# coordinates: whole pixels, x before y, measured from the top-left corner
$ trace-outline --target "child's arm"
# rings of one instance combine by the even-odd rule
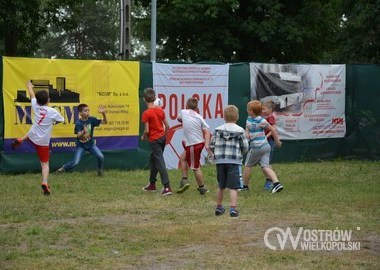
[[[212,154],[212,151],[210,149],[210,139],[211,135],[208,129],[203,129],[203,133],[205,140],[205,148],[209,154]]]
[[[102,114],[103,118],[101,122],[101,124],[107,124],[108,120],[107,122],[106,111],[106,110],[104,106],[103,105],[99,105],[98,108],[98,112]]]
[[[178,122],[182,123],[182,119],[181,115],[178,115],[177,120]]]
[[[280,141],[279,136],[276,130],[273,126],[269,125],[268,125],[266,129],[268,129],[271,133],[275,141],[277,147],[280,148],[282,146],[282,142]]]
[[[167,133],[168,132],[170,127],[168,122],[166,118],[163,120],[163,122],[165,127],[165,131],[166,135]]]
[[[149,124],[146,122],[144,125],[144,131],[141,137],[141,141],[142,140],[148,139],[149,129]]]
[[[247,128],[246,126],[245,132],[246,138],[249,139],[250,139],[249,130],[248,126]]]
[[[30,98],[31,99],[35,98],[34,87],[34,85],[30,82],[32,81],[28,81],[27,84],[27,86]]]

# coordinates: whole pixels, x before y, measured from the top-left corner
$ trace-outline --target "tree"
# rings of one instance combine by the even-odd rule
[[[118,52],[119,19],[119,9],[118,2],[111,0],[84,0],[82,1],[68,0],[55,1],[51,0],[46,2],[45,9],[46,19],[48,23],[48,34],[41,40],[38,55],[42,57],[74,58],[81,59],[113,59],[117,58]]]
[[[334,37],[339,29],[342,14],[339,8],[339,0],[324,1],[316,0],[303,1],[257,0],[215,0],[167,1],[158,1],[157,35],[158,39],[157,44],[162,45],[162,50],[158,52],[157,56],[162,59],[197,61],[220,61],[225,62],[248,61],[275,62],[305,62],[318,63],[327,58],[334,47],[335,41]],[[150,1],[146,0],[139,0],[138,3],[148,8]],[[147,19],[142,19],[142,25],[148,26]],[[140,33],[149,33],[147,28]]]
[[[8,56],[30,56],[38,47],[39,38],[46,32],[46,28],[43,22],[43,16],[40,10],[40,0],[30,0],[26,1],[22,0],[0,0],[0,54]]]
[[[367,63],[380,64],[380,0],[372,1],[359,1],[347,0],[343,2],[342,11],[343,16],[342,19],[341,28],[337,36],[337,48],[333,57],[335,62],[352,63]]]

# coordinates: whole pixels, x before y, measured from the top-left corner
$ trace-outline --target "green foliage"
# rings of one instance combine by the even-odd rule
[[[162,48],[159,55],[162,59],[166,58],[174,60],[235,62],[240,61],[285,62],[307,62],[318,63],[327,51],[331,50],[334,44],[334,33],[338,30],[341,14],[337,5],[333,5],[334,1],[297,1],[285,2],[277,0],[244,1],[232,0],[220,1],[216,0],[204,1],[198,0],[196,1],[158,1],[158,20],[157,35]]]
[[[40,9],[40,0],[30,0],[26,1],[22,0],[0,0],[0,55],[13,56],[30,56],[38,47],[38,41],[42,34],[46,33],[46,27],[43,21],[43,15]]]
[[[343,1],[343,9],[344,19],[337,37],[337,41],[339,45],[335,53],[334,58],[335,62],[350,63],[375,64],[380,64],[380,0],[362,1],[351,1]]]
[[[48,34],[40,41],[40,49],[37,56],[46,57],[70,58],[83,59],[116,59],[118,52],[119,20],[118,3],[111,0],[101,0],[95,1],[91,0],[77,1],[68,0],[64,1],[50,1],[46,2],[45,13],[48,24]]]
[[[195,0],[193,1],[157,1],[158,7],[158,20],[157,33],[159,48],[157,55],[159,59],[182,60],[196,62],[201,61],[244,62],[252,61],[263,62],[292,63],[318,63],[351,62],[374,63],[379,62],[379,23],[379,1],[348,1],[336,0],[324,1],[316,0],[304,1],[300,0],[294,1],[264,0],[253,1],[239,0]],[[139,24],[138,37],[144,40],[149,40],[149,15],[144,18],[136,18]],[[150,13],[149,0],[134,1],[145,8]],[[348,20],[343,22],[343,13]]]

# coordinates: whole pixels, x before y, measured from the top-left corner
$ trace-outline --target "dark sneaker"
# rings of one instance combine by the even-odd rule
[[[41,186],[42,190],[43,190],[43,194],[47,196],[49,196],[51,192],[50,188],[48,184],[43,183]]]
[[[274,188],[273,187],[272,181],[268,180],[267,179],[263,189],[266,191],[270,191]]]
[[[22,143],[22,140],[18,138],[19,139],[14,140],[11,145],[12,150],[16,150]]]
[[[103,176],[103,171],[99,170],[97,174],[99,175],[97,176],[101,176],[99,177]]]
[[[249,191],[249,187],[248,186],[244,186],[239,189],[237,190],[240,191]]]
[[[239,216],[239,212],[235,209],[230,209],[230,217],[238,217]]]
[[[179,189],[178,188],[177,193],[182,193],[186,191],[190,186],[190,184],[189,184],[187,179],[181,179]]]
[[[164,187],[161,191],[160,195],[163,196],[167,196],[172,194],[172,191],[170,187],[166,187],[166,188]]]
[[[225,213],[225,209],[222,205],[221,207],[216,207],[215,211],[215,215],[218,216],[223,215]]]
[[[198,187],[197,189],[201,195],[203,195],[209,192],[209,190],[204,186],[202,187]]]
[[[278,182],[275,184],[274,185],[274,186],[272,190],[272,193],[277,193],[282,191],[283,190],[283,186]]]
[[[155,183],[150,183],[141,189],[144,191],[156,191],[156,187]]]

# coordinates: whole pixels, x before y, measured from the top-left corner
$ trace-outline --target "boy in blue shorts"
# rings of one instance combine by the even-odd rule
[[[238,108],[233,105],[228,105],[224,111],[225,124],[222,125],[216,128],[211,139],[210,145],[210,149],[214,154],[217,172],[218,187],[216,200],[217,204],[215,211],[215,215],[218,216],[224,214],[225,208],[222,204],[225,187],[229,189],[230,197],[230,217],[238,217],[239,213],[237,209],[237,204],[238,190],[240,187],[239,170],[239,166],[241,166],[243,158],[243,154],[248,151],[248,141],[245,135],[244,129],[236,124],[236,123],[239,118]]]

